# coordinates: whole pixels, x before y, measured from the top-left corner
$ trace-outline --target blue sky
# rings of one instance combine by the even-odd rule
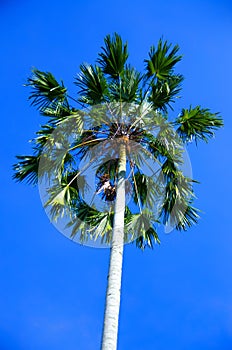
[[[37,112],[27,103],[28,89],[23,87],[32,67],[53,72],[57,79],[63,79],[71,93],[75,94],[73,79],[83,61],[93,62],[106,34],[117,31],[129,44],[130,62],[139,69],[143,69],[143,61],[150,47],[162,36],[169,41],[179,44],[184,57],[178,68],[185,77],[182,94],[183,98],[175,106],[176,115],[184,107],[198,104],[221,113],[226,125],[209,144],[191,145],[188,149],[191,159],[194,177],[202,183],[195,188],[198,199],[194,202],[204,213],[198,225],[185,233],[174,232],[161,236],[162,244],[151,251],[141,252],[132,245],[128,245],[125,250],[118,350],[167,350],[171,348],[181,350],[230,350],[232,346],[232,279],[231,190],[231,102],[232,6],[230,1],[172,1],[158,2],[149,0],[141,1],[64,1],[5,0],[0,2],[1,62],[0,66],[1,86],[1,154],[3,167],[1,173],[2,195],[1,200],[0,287],[0,350],[93,350],[98,349],[100,343],[109,255],[109,250],[84,247],[72,242],[63,236],[50,224],[40,201],[38,190],[12,181],[12,165],[15,161],[15,154],[30,154],[30,145],[26,142],[33,137],[41,122]]]

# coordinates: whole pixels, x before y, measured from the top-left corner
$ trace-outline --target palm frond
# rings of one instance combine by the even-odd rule
[[[88,241],[89,238],[95,240],[101,237],[102,242],[110,243],[111,239],[112,225],[112,213],[108,213],[100,212],[93,208],[83,201],[79,201],[77,205],[75,210],[76,214],[72,220],[67,224],[67,227],[72,227],[71,238],[75,238],[75,236],[79,234],[81,242]]]
[[[179,171],[175,171],[175,174],[168,180],[165,191],[165,197],[163,203],[161,212],[160,217],[163,217],[163,222],[165,225],[168,224],[174,227],[181,229],[185,229],[186,225],[190,227],[194,222],[195,224],[199,217],[197,213],[198,209],[192,208],[190,204],[191,204],[195,196],[192,187],[193,183],[197,183],[197,181],[189,178],[185,176]]]
[[[152,227],[150,227],[145,233],[137,238],[135,242],[136,242],[136,247],[137,247],[142,250],[143,250],[147,247],[152,249],[154,248],[154,244],[156,243],[160,244],[160,240],[158,234],[154,228]]]
[[[100,67],[87,64],[83,64],[79,67],[81,71],[76,80],[75,84],[80,88],[80,97],[81,95],[80,101],[86,104],[91,105],[96,105],[108,100],[107,99],[108,91],[108,87],[107,82]]]
[[[181,113],[176,120],[174,125],[178,125],[177,132],[184,142],[191,142],[193,139],[196,143],[198,140],[202,140],[208,143],[208,140],[214,136],[214,131],[219,128],[223,126],[223,122],[218,113],[211,113],[209,109],[203,109],[199,106],[194,108],[190,107],[189,109],[182,109]]]
[[[199,214],[201,211],[198,209],[192,206],[192,201],[189,201],[189,202],[183,213],[182,217],[181,217],[179,222],[176,224],[175,228],[180,231],[181,230],[182,230],[186,231],[187,229],[188,228],[197,223],[200,217]]]
[[[167,107],[170,107],[172,109],[171,103],[174,103],[175,101],[174,97],[181,91],[181,84],[183,80],[183,76],[181,75],[170,75],[164,80],[158,80],[151,85],[151,93],[148,99],[148,101],[152,102],[154,109],[157,109],[167,113]]]
[[[158,216],[160,208],[161,203],[163,198],[163,178],[159,177],[160,173],[160,170],[158,170],[156,176],[151,177],[144,174],[139,171],[137,171],[133,177],[132,188],[133,189],[132,194],[133,199],[135,204],[142,208],[147,208],[152,211],[154,215]]]
[[[173,157],[168,157],[162,165],[162,171],[163,177],[164,175],[167,181],[168,181],[172,179],[177,175],[178,171],[178,164],[171,158]]]
[[[137,171],[134,176],[133,179],[133,197],[135,204],[138,204],[140,201],[143,206],[145,202],[146,202],[148,193],[148,177],[140,172],[141,171]]]
[[[47,107],[42,109],[41,111],[41,115],[48,117],[50,117],[50,122],[52,123],[56,122],[55,123],[62,121],[69,116],[74,114],[77,113],[78,110],[77,110],[69,105],[68,102],[65,101],[64,103],[57,105],[57,103],[52,103]]]
[[[172,49],[172,44],[168,44],[166,40],[163,42],[160,38],[157,48],[152,46],[149,53],[149,59],[145,59],[145,68],[147,72],[146,75],[147,78],[155,77],[159,80],[164,80],[168,78],[173,73],[174,65],[181,60],[182,56],[177,54],[179,50],[179,46],[175,45]]]
[[[16,181],[21,182],[25,181],[30,184],[34,185],[37,184],[38,178],[39,160],[40,162],[40,154],[36,154],[36,155],[29,156],[23,155],[24,156],[19,155],[15,157],[20,161],[12,166],[14,171],[13,177]]]
[[[124,69],[124,67],[128,57],[127,43],[123,43],[121,38],[116,32],[112,37],[109,35],[106,36],[104,40],[105,43],[105,47],[102,47],[102,52],[98,55],[100,56],[97,61],[100,65],[102,68],[104,73],[107,74],[113,78],[118,78],[122,73]]]
[[[48,188],[46,195],[46,202],[43,204],[49,214],[51,219],[56,222],[65,215],[72,220],[75,211],[78,204],[80,200],[80,193],[79,182],[77,185],[77,181],[72,181],[76,179],[77,171],[69,172],[60,178],[55,177],[53,180],[53,185]]]
[[[40,130],[36,132],[37,137],[33,140],[36,144],[38,148],[42,150],[48,142],[52,145],[54,142],[54,137],[53,132],[55,131],[55,127],[49,124],[45,124],[47,125],[42,125]]]
[[[110,86],[110,91],[114,101],[133,102],[137,100],[139,92],[139,85],[142,78],[141,77],[140,73],[133,68],[129,66],[128,65],[122,73],[121,78],[121,83],[120,85],[113,81],[111,85]]]
[[[63,104],[67,97],[67,90],[64,86],[62,81],[60,85],[53,75],[49,72],[43,72],[35,68],[32,70],[33,76],[30,78],[28,78],[28,82],[26,85],[31,87],[32,90],[29,99],[32,100],[31,104],[35,106],[42,111],[50,106],[55,105],[57,109],[59,105]]]
[[[145,132],[144,137],[144,141],[143,139],[144,144],[156,159],[162,160],[170,159],[174,162],[181,164],[183,158],[182,153],[183,155],[183,149],[181,140],[175,132],[171,125],[166,123],[160,123],[159,130],[155,136],[150,133]]]
[[[155,220],[154,220],[152,212],[151,212],[147,209],[143,209],[142,213],[137,214],[133,214],[129,212],[129,214],[125,219],[125,235],[126,239],[129,239],[129,236],[132,240],[136,239],[137,240],[137,244],[141,244],[146,242],[147,243],[151,243],[149,244],[152,248],[152,241],[159,243],[159,239],[158,235],[154,229],[153,227]]]

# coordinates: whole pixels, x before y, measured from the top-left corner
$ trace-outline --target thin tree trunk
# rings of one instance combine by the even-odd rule
[[[117,348],[118,325],[120,304],[121,288],[122,265],[124,242],[124,224],[125,202],[125,186],[126,164],[126,149],[125,144],[121,144],[119,151],[119,168],[117,186],[117,191],[115,203],[114,221],[113,228],[113,233],[110,260],[106,298],[103,333],[102,338],[102,350],[116,350]]]

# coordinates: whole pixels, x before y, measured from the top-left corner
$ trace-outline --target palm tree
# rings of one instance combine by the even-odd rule
[[[70,230],[70,238],[83,242],[98,241],[111,247],[110,261],[102,342],[102,349],[107,350],[116,349],[117,343],[123,251],[124,243],[135,241],[138,248],[153,247],[154,243],[160,243],[157,228],[158,224],[170,225],[178,230],[185,230],[198,221],[200,211],[192,205],[194,198],[193,184],[195,180],[185,174],[182,168],[183,162],[184,144],[194,141],[207,141],[214,136],[214,131],[223,125],[222,119],[219,115],[199,106],[183,109],[175,119],[169,120],[168,112],[180,91],[183,77],[175,72],[175,67],[182,57],[178,54],[179,48],[160,39],[157,46],[152,46],[145,61],[145,70],[142,74],[128,63],[128,47],[117,33],[111,36],[107,35],[95,65],[83,63],[75,81],[78,91],[78,98],[74,99],[69,94],[63,83],[59,83],[52,74],[35,69],[27,84],[31,89],[30,98],[31,102],[47,120],[33,140],[33,156],[17,156],[18,162],[14,166],[14,180],[35,184],[45,179],[48,184],[45,191],[45,207],[54,223],[65,217],[65,228]],[[88,184],[85,171],[93,167],[95,186],[92,190],[92,200],[87,200]],[[105,206],[103,211],[98,208],[95,199],[100,197]]]

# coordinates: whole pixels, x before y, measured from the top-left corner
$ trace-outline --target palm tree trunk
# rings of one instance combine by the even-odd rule
[[[115,202],[115,206],[113,230],[112,242],[110,260],[106,298],[103,333],[102,338],[102,350],[116,350],[117,346],[118,326],[120,304],[121,288],[122,265],[124,242],[124,224],[125,202],[125,186],[126,164],[126,149],[125,144],[121,144],[119,151],[119,166],[117,188],[117,193]]]

